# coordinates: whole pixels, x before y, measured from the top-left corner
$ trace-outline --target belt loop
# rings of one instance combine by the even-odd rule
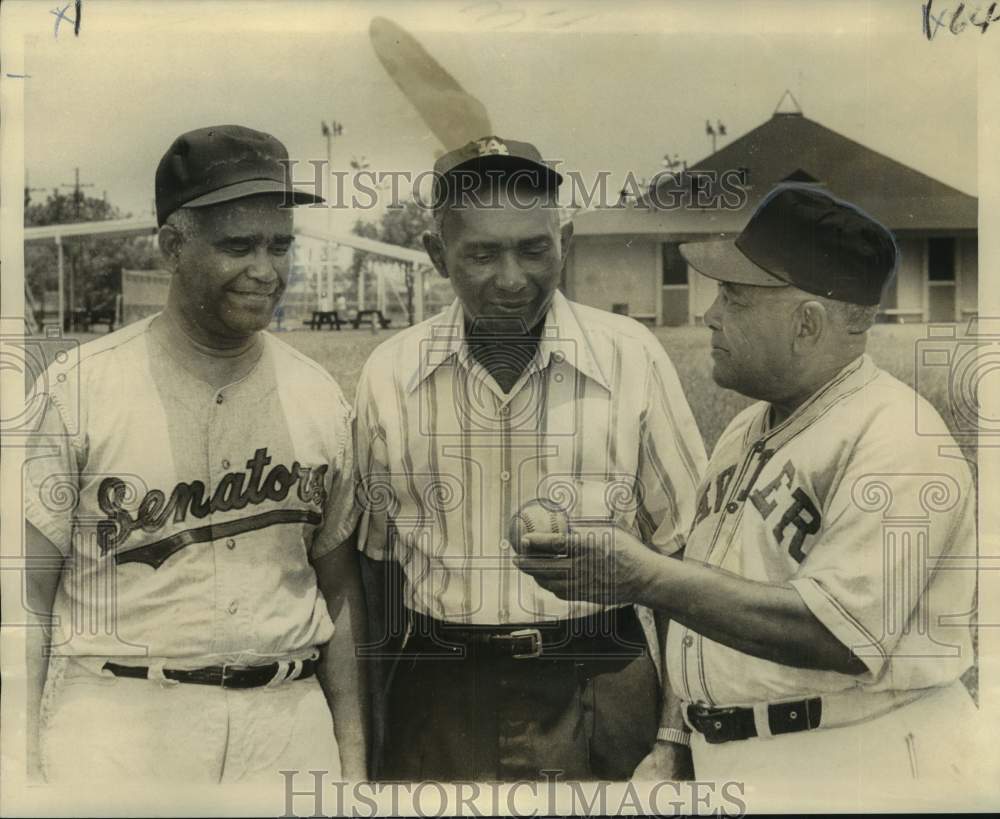
[[[154,660],[148,667],[147,674],[147,679],[159,683],[161,687],[171,687],[181,684],[178,680],[167,678],[164,673],[164,667],[166,660],[162,658]]]
[[[289,674],[291,664],[287,661],[276,661],[276,670],[271,680],[264,685],[269,688],[276,687],[284,683]]]
[[[755,703],[752,708],[754,717],[754,722],[758,737],[764,738],[773,736],[770,725],[769,712],[769,705],[766,703]]]
[[[693,732],[698,733],[698,729],[692,722],[689,716],[689,710],[692,704],[692,702],[682,701],[681,706],[682,719],[689,729]]]

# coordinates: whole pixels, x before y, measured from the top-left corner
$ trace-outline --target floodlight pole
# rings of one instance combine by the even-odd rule
[[[58,297],[58,311],[59,329],[61,333],[65,325],[64,324],[64,252],[61,237],[57,235],[55,239],[57,250]]]

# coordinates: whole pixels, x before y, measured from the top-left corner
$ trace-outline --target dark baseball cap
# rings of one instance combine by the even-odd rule
[[[837,198],[814,184],[789,183],[778,186],[761,201],[737,238],[681,244],[680,252],[697,271],[716,280],[763,287],[794,286],[804,291],[836,300],[863,305],[877,305],[896,267],[898,249],[890,231],[857,207]]]
[[[182,207],[203,207],[262,193],[284,193],[295,205],[322,202],[322,197],[291,188],[283,161],[289,158],[284,145],[272,135],[237,125],[218,125],[191,131],[178,137],[160,161],[155,174],[155,193],[158,226],[162,226],[170,214]]]
[[[466,173],[491,177],[495,175],[501,177],[515,175],[536,187],[547,190],[556,190],[563,180],[562,176],[545,162],[537,148],[530,143],[490,135],[472,141],[439,157],[434,164],[435,186],[435,201],[438,202],[442,184],[447,186],[451,178]]]

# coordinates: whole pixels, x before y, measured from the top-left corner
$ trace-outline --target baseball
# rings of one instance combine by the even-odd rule
[[[527,534],[569,534],[570,528],[568,515],[560,505],[548,499],[538,498],[523,504],[511,520],[509,535],[509,539],[514,549],[520,554],[530,554],[535,557],[542,556],[558,557],[563,555],[548,551],[528,551],[528,545],[522,543],[522,537]]]

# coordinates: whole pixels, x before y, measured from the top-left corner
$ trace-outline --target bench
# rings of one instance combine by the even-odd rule
[[[384,329],[389,327],[391,323],[391,319],[385,317],[380,309],[372,309],[368,310],[363,310],[359,311],[353,322],[354,329],[359,329],[363,321],[367,319],[373,323],[377,320],[381,327]]]
[[[920,323],[924,321],[924,317],[922,308],[888,308],[880,311],[880,315],[882,323],[897,323],[901,324],[911,322]]]
[[[340,332],[341,325],[348,323],[346,319],[341,319],[337,311],[313,311],[310,319],[303,323],[312,330],[320,330],[325,325]]]

